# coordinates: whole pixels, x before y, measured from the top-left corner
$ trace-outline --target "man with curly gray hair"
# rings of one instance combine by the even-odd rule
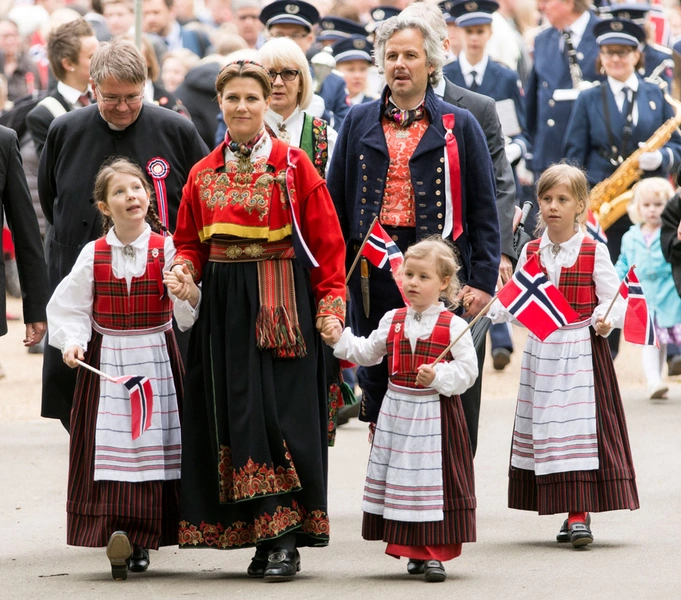
[[[432,87],[440,81],[445,54],[442,41],[427,21],[407,12],[382,22],[375,34],[375,59],[387,82],[380,100],[351,107],[341,127],[326,182],[335,205],[346,242],[347,267],[355,260],[363,240],[374,232],[376,220],[404,254],[412,243],[434,234],[454,243],[462,267],[459,273],[464,318],[477,315],[494,294],[500,258],[500,239],[493,166],[482,129],[470,112],[447,103],[436,96]],[[382,516],[365,512],[362,533],[365,539],[386,541],[396,553],[409,558],[408,573],[425,575],[427,581],[443,581],[446,576],[441,560],[448,560],[456,554],[427,552],[422,549],[451,547],[474,540],[474,519],[463,526],[462,511],[474,510],[474,494],[445,485],[446,505],[459,507],[453,511],[445,510],[443,521],[431,523],[383,521]],[[405,305],[391,272],[372,266],[363,255],[348,282],[351,298],[349,320],[354,334],[368,337],[388,311]],[[442,473],[451,473],[457,469],[453,456],[471,455],[468,431],[461,406],[458,402],[453,415],[442,420]],[[378,366],[358,369],[358,382],[363,391],[359,420],[376,423],[389,378],[386,360]],[[463,439],[465,447],[453,451],[452,439]],[[420,312],[413,317],[420,323]]]

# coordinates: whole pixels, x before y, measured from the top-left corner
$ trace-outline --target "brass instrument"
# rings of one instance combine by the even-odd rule
[[[627,205],[633,194],[629,188],[640,179],[642,172],[639,168],[639,158],[641,154],[658,150],[666,143],[681,124],[681,103],[664,93],[665,100],[675,108],[675,115],[662,124],[646,142],[621,163],[612,175],[592,188],[589,197],[589,207],[597,218],[601,226],[605,230],[626,213]]]

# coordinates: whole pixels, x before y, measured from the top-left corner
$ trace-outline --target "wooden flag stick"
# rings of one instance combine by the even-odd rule
[[[82,361],[78,359],[75,359],[78,364],[83,367],[97,374],[106,379],[115,383],[117,382],[115,378],[101,371]]]
[[[497,296],[495,295],[481,310],[477,316],[469,322],[467,327],[458,335],[436,359],[430,366],[434,366],[443,359],[463,336],[488,312],[492,304],[496,300]]]
[[[377,215],[372,222],[365,237],[346,276],[346,285],[348,284],[350,277],[354,270],[362,254],[364,247],[368,241],[370,235],[375,225],[379,218]]]
[[[603,317],[603,322],[606,322],[608,316],[616,301],[620,295],[621,284],[624,282],[624,278],[620,283],[620,285],[617,292],[614,296],[606,312]],[[625,275],[625,280],[627,276],[631,269],[635,268],[635,265],[632,265]]]

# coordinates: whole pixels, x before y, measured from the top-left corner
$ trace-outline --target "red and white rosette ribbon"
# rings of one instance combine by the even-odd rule
[[[164,227],[169,228],[169,220],[168,201],[165,181],[170,171],[170,166],[167,160],[161,157],[155,157],[150,160],[146,166],[147,172],[152,179],[154,184],[156,199],[159,213],[159,217]],[[168,235],[164,230],[163,235]]]

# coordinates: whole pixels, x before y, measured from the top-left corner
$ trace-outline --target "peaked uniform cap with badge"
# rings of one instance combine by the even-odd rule
[[[621,45],[632,46],[638,48],[645,42],[646,36],[645,32],[642,27],[630,20],[621,18],[615,18],[604,20],[596,24],[594,28],[594,35],[599,46],[608,45]]]
[[[456,0],[445,0],[445,1],[437,3],[442,12],[446,23],[449,24],[455,24],[455,18],[450,14],[450,9],[456,2]]]
[[[300,25],[311,31],[313,25],[319,21],[319,12],[314,6],[301,0],[280,0],[267,5],[263,8],[260,14],[259,19],[268,29],[272,26],[278,24],[287,24]]]
[[[373,22],[366,26],[366,30],[371,33],[377,29],[381,22],[398,15],[401,11],[401,9],[391,6],[378,6],[370,11]]]
[[[602,6],[599,10],[599,15],[605,18],[611,17],[615,18],[626,19],[641,24],[645,21],[647,15],[652,8],[649,4],[616,4],[614,5]]]
[[[469,27],[488,24],[491,24],[493,19],[492,14],[499,9],[499,4],[493,0],[460,0],[462,1],[445,2],[441,4],[446,5],[447,11],[458,27]]]
[[[355,60],[364,60],[371,64],[373,63],[372,55],[373,51],[373,44],[368,41],[366,37],[357,35],[351,37],[335,43],[332,47],[333,54],[337,64],[344,62]]]
[[[357,22],[350,19],[334,16],[329,16],[321,19],[319,23],[321,31],[317,38],[318,42],[330,41],[334,42],[346,39],[352,36],[366,36],[366,31],[364,26]]]

